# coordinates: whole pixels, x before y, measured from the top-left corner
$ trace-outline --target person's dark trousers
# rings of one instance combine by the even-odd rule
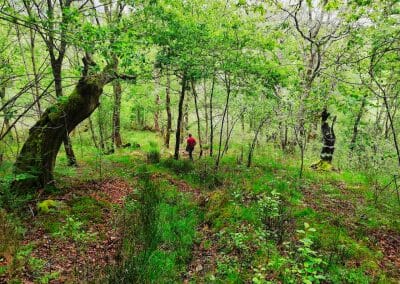
[[[193,157],[192,152],[193,154],[193,149],[189,149],[188,153],[189,152],[190,161],[191,159],[193,162]]]

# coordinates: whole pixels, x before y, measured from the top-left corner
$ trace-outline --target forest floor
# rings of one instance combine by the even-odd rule
[[[78,168],[70,169],[65,167],[65,157],[60,156],[56,171],[59,187],[43,191],[16,215],[2,209],[0,216],[2,225],[0,253],[0,283],[13,281],[27,283],[115,282],[116,278],[121,283],[175,283],[299,283],[400,283],[400,213],[395,192],[380,192],[378,196],[369,181],[363,174],[346,172],[315,172],[307,169],[303,179],[298,179],[296,166],[286,157],[275,159],[260,154],[251,170],[236,163],[235,151],[224,159],[218,171],[214,171],[212,160],[207,158],[190,162],[185,155],[181,161],[170,160],[168,151],[161,149],[162,162],[152,163],[145,157],[151,146],[147,146],[149,138],[160,143],[159,138],[152,133],[139,133],[134,139],[143,146],[138,149],[120,149],[114,155],[100,156],[89,151],[83,154]],[[44,200],[56,200],[58,205],[45,213],[37,209],[37,203]]]

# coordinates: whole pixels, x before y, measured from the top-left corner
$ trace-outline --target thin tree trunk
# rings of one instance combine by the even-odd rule
[[[168,71],[167,70],[166,87],[166,99],[165,103],[167,116],[167,129],[165,137],[165,145],[168,149],[170,146],[170,137],[172,129],[172,120],[171,107],[170,88],[170,75]]]
[[[245,135],[245,124],[244,113],[242,113],[241,118],[241,125],[242,135],[242,139],[243,139],[243,138]],[[242,140],[242,141],[241,146],[240,163],[241,164],[243,162],[244,158],[244,141]]]
[[[183,114],[183,104],[185,99],[186,81],[186,74],[184,73],[182,77],[181,85],[181,90],[178,108],[178,115],[176,128],[176,132],[175,149],[174,157],[177,161],[179,158],[179,153],[180,147],[181,133]]]
[[[120,122],[121,102],[122,92],[121,83],[117,80],[113,82],[114,101],[113,114],[113,122],[112,141],[112,145],[114,145],[118,148],[122,148],[122,140],[120,132]]]
[[[400,149],[398,144],[397,137],[393,122],[393,118],[391,114],[387,98],[386,94],[384,94],[383,98],[385,107],[387,112],[387,115],[389,119],[390,125],[392,132],[393,136],[393,140],[397,155],[399,167],[400,167]]]
[[[350,142],[350,151],[352,152],[354,149],[356,144],[358,133],[358,129],[366,103],[367,99],[367,95],[364,95],[362,101],[360,108],[358,112],[354,123],[353,130],[352,138]]]
[[[201,135],[201,131],[200,118],[199,114],[197,98],[197,94],[194,81],[193,79],[191,82],[193,96],[194,96],[195,107],[197,120],[198,136],[199,145],[200,149],[200,153],[199,156],[202,157],[203,153],[203,149]]]
[[[157,92],[155,101],[156,109],[154,115],[154,130],[158,132],[160,132],[159,119],[159,113],[160,97],[158,93]]]
[[[214,140],[213,142],[214,137],[214,133],[213,116],[213,101],[215,82],[215,74],[213,75],[211,91],[210,96],[210,107],[209,105],[210,113],[210,147],[209,145],[210,151],[210,157],[214,156],[213,155],[213,146]]]
[[[187,134],[189,130],[189,109],[188,100],[187,97],[184,101],[184,113],[182,126],[180,142],[182,144],[184,141],[184,137],[188,135]]]
[[[217,169],[219,166],[221,155],[222,140],[224,127],[225,118],[227,113],[229,102],[231,91],[230,87],[230,83],[227,75],[225,73],[225,81],[227,92],[226,100],[221,125],[220,131],[219,142],[218,154],[215,166],[216,166]]]
[[[97,139],[95,133],[92,120],[91,121],[91,117],[88,118],[89,124],[89,128],[90,130],[93,143],[96,148],[99,149],[99,147],[97,143]]]
[[[10,108],[6,107],[3,110],[3,114],[4,118],[3,120],[4,128],[2,125],[2,128],[0,132],[1,137],[3,133],[3,131],[7,131],[10,127],[9,115],[8,110]],[[0,86],[0,100],[3,106],[5,103],[6,88],[5,85],[1,85],[3,86]]]
[[[209,125],[208,108],[207,103],[208,99],[207,96],[206,79],[204,79],[203,83],[204,101],[204,105],[205,123],[205,141],[208,141],[209,133]]]
[[[100,139],[99,143],[100,149],[104,152],[106,152],[106,145],[104,136],[104,128],[103,119],[102,106],[99,102],[99,105],[97,115],[97,120],[99,131],[99,139]]]
[[[35,98],[37,102],[36,105],[36,110],[39,118],[41,116],[42,112],[40,101],[38,98],[40,94],[39,87],[39,82],[38,78],[36,62],[35,55],[35,39],[34,32],[31,28],[30,31],[30,40],[31,58],[32,68],[34,79],[35,85],[34,83],[35,88],[34,89],[35,94]]]
[[[231,127],[227,135],[227,137],[225,143],[223,153],[222,151],[222,156],[227,153],[229,142],[233,131],[238,120],[241,119],[242,116],[246,109],[247,108],[244,108],[239,115],[232,123]]]
[[[257,141],[259,133],[265,123],[266,123],[268,119],[266,116],[260,123],[257,129],[256,130],[255,135],[254,137],[251,145],[249,151],[247,165],[248,168],[251,167],[252,160],[253,154]]]

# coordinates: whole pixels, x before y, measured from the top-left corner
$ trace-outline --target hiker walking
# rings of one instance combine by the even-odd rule
[[[187,143],[186,150],[189,154],[190,160],[194,161],[193,160],[193,158],[192,154],[194,150],[194,148],[197,142],[196,141],[192,136],[192,134],[189,134],[189,136],[187,140]]]

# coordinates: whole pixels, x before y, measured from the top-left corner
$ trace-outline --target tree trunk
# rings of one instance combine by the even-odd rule
[[[158,132],[160,132],[159,119],[159,113],[160,97],[158,93],[157,92],[155,101],[156,109],[154,115],[154,130]]]
[[[353,151],[355,147],[356,141],[357,141],[358,129],[361,119],[366,103],[367,95],[364,95],[363,98],[361,106],[357,114],[356,119],[354,123],[353,130],[352,138],[350,144],[350,151]]]
[[[172,127],[172,120],[171,107],[170,88],[170,76],[168,72],[167,71],[167,76],[166,81],[167,79],[166,86],[166,99],[165,103],[167,116],[167,128],[165,138],[165,145],[168,149],[170,145],[170,138]]]
[[[228,131],[227,136],[225,142],[224,149],[221,156],[222,156],[227,153],[230,139],[231,137],[236,124],[241,118],[243,114],[246,110],[246,108],[244,108],[239,115],[231,124],[230,130]]]
[[[213,99],[215,83],[215,75],[213,75],[211,92],[210,95],[210,108],[209,106],[210,112],[210,147],[209,145],[210,153],[209,152],[211,158],[213,155],[213,144],[214,134],[213,115]]]
[[[104,125],[103,108],[101,104],[100,103],[98,108],[97,115],[97,120],[99,131],[99,144],[100,148],[103,152],[107,152],[106,145],[105,137],[104,132]]]
[[[51,63],[53,74],[55,87],[55,91],[57,98],[62,97],[63,93],[62,88],[62,78],[61,73],[62,65],[62,61],[53,59],[52,58]],[[76,166],[77,164],[73,149],[72,148],[71,142],[67,132],[65,132],[63,140],[64,144],[64,147],[68,161],[68,165],[72,166]]]
[[[5,107],[3,111],[3,115],[4,117],[3,122],[5,127],[2,126],[2,128],[0,132],[0,135],[3,134],[3,131],[7,131],[10,127],[9,115],[8,110],[10,108],[6,107]],[[0,100],[3,106],[5,103],[6,88],[3,84],[1,87],[0,85]]]
[[[183,117],[183,121],[181,129],[181,134],[180,141],[181,145],[184,141],[184,137],[188,134],[189,128],[189,109],[188,100],[187,97],[184,101],[184,108]],[[186,84],[188,85],[188,81]]]
[[[120,119],[121,103],[122,91],[121,84],[119,80],[117,80],[113,82],[114,101],[113,114],[113,120],[112,145],[114,145],[118,148],[122,147],[122,140],[120,132]]]
[[[195,107],[197,120],[198,136],[199,145],[200,149],[200,153],[199,156],[202,157],[203,153],[203,149],[201,135],[201,129],[199,112],[197,98],[197,94],[194,81],[193,79],[191,82],[193,96],[194,96]]]
[[[253,154],[257,141],[259,133],[263,126],[266,122],[268,119],[266,116],[260,123],[257,129],[256,130],[255,135],[254,137],[251,145],[249,151],[247,165],[248,169],[251,166]]]
[[[177,161],[179,158],[179,154],[181,135],[182,122],[183,114],[183,105],[185,97],[186,83],[186,74],[183,74],[181,84],[181,90],[178,108],[178,115],[176,128],[176,132],[175,149],[174,157]]]
[[[220,131],[219,142],[218,155],[216,160],[216,164],[215,165],[217,169],[219,166],[221,155],[222,140],[224,127],[225,117],[226,117],[228,108],[231,91],[230,87],[230,83],[227,75],[225,73],[225,81],[227,93],[226,98],[225,106],[222,119]]]
[[[386,94],[384,94],[383,99],[390,125],[391,131],[392,129],[393,140],[397,156],[398,164],[400,168],[400,148],[398,144],[396,132],[393,121],[393,117],[391,114],[390,110],[389,105]]]
[[[330,126],[327,121],[330,115],[325,108],[321,114],[321,130],[323,138],[323,145],[320,156],[320,161],[317,163],[310,166],[315,169],[319,169],[328,170],[332,167],[329,165],[331,165],[335,148],[335,141],[336,139],[334,131],[334,124],[336,120],[336,115],[333,119],[332,125]]]
[[[36,105],[36,110],[39,118],[41,115],[42,111],[41,107],[40,100],[38,99],[40,95],[39,87],[39,83],[37,71],[35,55],[35,39],[34,32],[31,28],[30,31],[30,47],[32,68],[35,84],[35,98],[37,102]]]
[[[204,79],[203,92],[204,90],[204,105],[205,123],[205,133],[204,138],[205,136],[205,141],[208,141],[209,133],[209,119],[208,114],[207,97],[207,92],[206,83],[206,79]]]
[[[88,118],[89,124],[89,128],[90,130],[93,143],[94,146],[98,149],[99,149],[99,147],[97,143],[97,139],[95,133],[93,125],[93,123],[90,117]]]
[[[87,76],[89,62],[86,57],[84,72],[76,87],[66,101],[61,101],[47,109],[42,116],[30,130],[29,135],[20,152],[15,163],[14,170],[14,174],[19,177],[12,183],[12,188],[19,193],[27,193],[37,188],[43,187],[53,182],[53,172],[58,151],[65,137],[66,133],[70,133],[80,122],[89,117],[92,112],[99,106],[99,98],[103,91],[103,86],[115,78],[115,73],[109,72],[110,66],[106,67],[103,72],[91,76]]]

